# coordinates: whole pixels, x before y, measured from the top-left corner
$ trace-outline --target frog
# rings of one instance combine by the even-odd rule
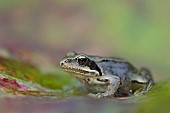
[[[145,67],[137,68],[130,63],[126,60],[122,58],[110,57],[97,56],[93,55],[89,55],[82,53],[78,53],[74,51],[72,51],[67,53],[65,57],[60,61],[60,67],[66,71],[67,72],[72,73],[72,75],[85,85],[88,90],[90,91],[89,96],[98,97],[96,98],[109,97],[118,97],[123,95],[130,96],[134,94],[135,95],[143,94],[149,91],[149,89],[153,86],[154,82],[151,72],[146,68]],[[133,87],[136,86],[141,86],[137,88],[137,89]]]

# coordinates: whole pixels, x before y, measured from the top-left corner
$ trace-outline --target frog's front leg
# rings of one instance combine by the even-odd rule
[[[94,97],[94,96],[98,98],[112,96],[110,95],[114,95],[114,94],[117,90],[119,88],[120,82],[120,78],[116,76],[110,75],[112,76],[103,76],[99,78],[96,78],[94,82],[96,83],[97,81],[98,84],[102,84],[107,85],[107,88],[105,92],[104,93],[90,94],[89,95]]]

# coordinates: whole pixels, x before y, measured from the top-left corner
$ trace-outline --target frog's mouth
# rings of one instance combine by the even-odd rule
[[[78,76],[79,75],[84,76],[82,75],[92,77],[100,76],[98,71],[96,70],[92,70],[88,67],[86,66],[87,67],[82,67],[78,65],[77,66],[74,62],[73,64],[71,63],[63,63],[61,60],[60,65],[65,71],[76,74]]]
[[[89,72],[84,70],[71,68],[64,68],[65,71],[70,72],[76,74],[90,76],[98,76],[99,74],[95,72]]]

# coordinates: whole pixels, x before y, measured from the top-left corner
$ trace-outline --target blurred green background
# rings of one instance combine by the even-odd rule
[[[39,110],[43,113],[52,113],[60,110],[64,113],[66,113],[65,110],[77,113],[83,112],[84,113],[88,112],[99,113],[113,113],[130,112],[135,110],[138,106],[142,108],[136,110],[141,113],[169,112],[169,100],[169,95],[170,81],[165,81],[161,83],[157,81],[165,80],[170,77],[170,51],[169,53],[170,47],[170,1],[166,0],[95,0],[19,0],[0,0],[0,46],[1,54],[3,53],[1,48],[7,48],[10,52],[13,51],[14,55],[23,57],[29,62],[29,61],[39,65],[48,76],[42,76],[43,81],[45,81],[47,85],[59,84],[65,86],[69,80],[74,86],[77,82],[73,81],[62,71],[57,68],[59,62],[67,52],[72,50],[83,53],[102,56],[112,56],[124,58],[126,59],[137,67],[145,66],[149,68],[153,74],[154,78],[158,84],[153,87],[153,90],[147,93],[146,98],[141,100],[146,101],[152,99],[148,97],[155,97],[147,103],[144,102],[142,107],[140,103],[133,103],[133,101],[138,102],[142,97],[137,97],[136,101],[130,98],[129,103],[120,100],[112,99],[101,99],[96,100],[90,99],[84,96],[77,97],[77,95],[70,99],[60,100],[52,98],[39,98],[27,96],[23,98],[19,96],[10,99],[2,98],[0,100],[0,109],[4,113],[8,110],[11,112],[15,111],[21,113],[24,111],[30,113],[30,112]],[[30,70],[21,64],[24,70],[18,70],[22,72],[28,73],[29,77],[34,75],[41,78],[41,73],[34,70]],[[49,60],[56,66],[50,70]],[[10,63],[13,67],[13,68],[17,70],[16,62],[12,62],[15,64]],[[18,49],[23,49],[23,51],[15,51]],[[31,51],[31,53],[24,52],[26,50]],[[53,73],[51,77],[48,72]],[[54,89],[59,87],[54,85]],[[11,109],[8,109],[10,103]],[[38,53],[37,57],[34,53]],[[37,72],[29,74],[29,72],[33,72]],[[22,52],[18,55],[17,52]],[[30,57],[36,57],[31,59]],[[72,86],[69,83],[68,86]]]
[[[2,47],[13,48],[24,48],[36,51],[47,53],[51,58],[57,64],[67,52],[72,50],[89,54],[105,56],[113,56],[125,58],[137,67],[144,66],[148,67],[152,72],[156,81],[168,78],[170,71],[170,52],[169,54],[170,46],[170,12],[170,1],[164,0],[115,0],[107,0],[103,1],[99,0],[84,0],[86,1],[78,0],[26,0],[28,1],[20,0],[0,0],[0,44]]]

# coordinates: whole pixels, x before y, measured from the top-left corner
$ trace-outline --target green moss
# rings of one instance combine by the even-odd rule
[[[170,109],[169,104],[170,106],[170,82],[169,80],[167,81],[163,81],[165,82],[158,83],[154,86],[153,87],[150,92],[148,92],[147,96],[146,94],[146,99],[148,99],[148,101],[146,102],[141,106],[140,107],[137,111],[139,113],[169,113]]]
[[[64,73],[60,72],[62,71],[58,71],[51,73],[47,73],[45,74],[41,72],[38,68],[33,65],[16,60],[10,59],[0,58],[0,73],[3,73],[8,75],[11,76],[27,81],[31,81],[39,84],[43,86],[47,87],[51,89],[62,89],[63,86],[67,84],[67,85],[71,85],[70,84],[72,80],[72,77],[69,76]],[[57,68],[56,69],[57,71]]]

